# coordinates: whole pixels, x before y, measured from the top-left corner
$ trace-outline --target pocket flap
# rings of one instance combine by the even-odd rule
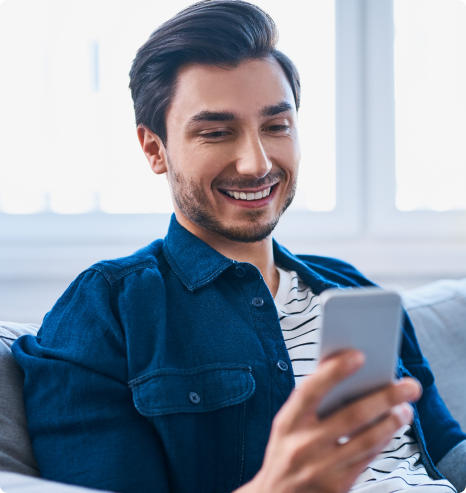
[[[239,365],[210,365],[192,369],[163,369],[155,371],[131,381],[129,385],[132,390],[134,403],[138,411],[145,416],[152,416],[176,413],[199,413],[211,411],[243,402],[253,395],[255,388],[255,382],[249,366]]]

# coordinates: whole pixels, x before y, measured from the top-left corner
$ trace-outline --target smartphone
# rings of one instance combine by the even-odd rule
[[[334,289],[326,290],[320,296],[322,312],[322,321],[320,355],[321,360],[339,351],[352,348],[363,352],[366,359],[363,367],[335,387],[323,398],[317,411],[318,416],[323,418],[349,403],[389,384],[394,381],[401,339],[401,329],[402,315],[401,298],[398,293],[372,288]]]

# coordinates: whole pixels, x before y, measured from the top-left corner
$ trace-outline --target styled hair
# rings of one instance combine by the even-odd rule
[[[236,67],[242,62],[273,57],[281,66],[291,86],[297,110],[300,104],[300,83],[298,71],[291,60],[281,52],[275,49],[278,39],[278,31],[272,18],[259,7],[241,0],[204,0],[183,10],[155,30],[144,45],[138,50],[130,71],[130,87],[134,105],[136,125],[142,124],[159,136],[163,143],[167,145],[166,113],[175,92],[178,72],[182,66],[193,63],[226,67]]]

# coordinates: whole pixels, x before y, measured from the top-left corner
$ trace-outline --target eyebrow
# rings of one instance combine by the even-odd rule
[[[188,125],[193,125],[200,122],[217,122],[230,121],[234,121],[238,119],[237,115],[231,112],[219,112],[205,111],[201,111],[190,118]]]
[[[261,112],[261,116],[266,117],[274,116],[281,113],[285,112],[290,111],[293,109],[292,105],[287,102],[282,102],[277,104],[264,107]]]
[[[189,127],[201,122],[214,122],[237,121],[239,118],[234,112],[216,112],[205,110],[192,116],[188,123]],[[277,104],[267,106],[263,108],[260,113],[262,117],[270,117],[293,109],[292,105],[287,102],[282,102]]]

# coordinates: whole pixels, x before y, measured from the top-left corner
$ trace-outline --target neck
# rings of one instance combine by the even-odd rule
[[[176,217],[179,223],[189,231],[205,242],[211,247],[226,257],[239,262],[247,262],[257,267],[260,271],[273,297],[278,290],[279,280],[279,275],[274,262],[272,237],[270,236],[260,242],[250,243],[235,242],[219,235],[205,230],[190,221],[182,214],[176,211]]]

